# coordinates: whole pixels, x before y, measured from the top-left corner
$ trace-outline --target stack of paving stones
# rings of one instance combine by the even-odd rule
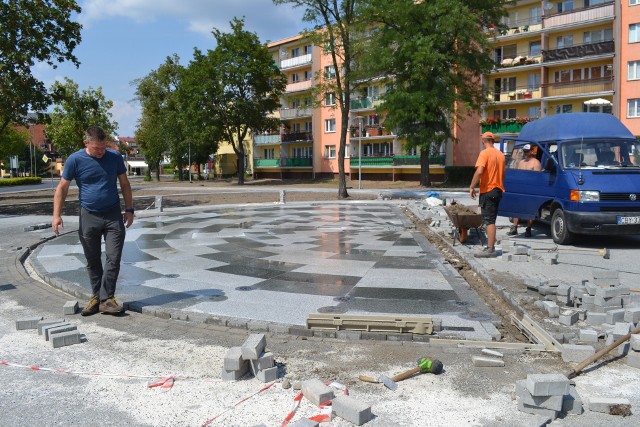
[[[578,322],[585,321],[592,328],[581,329],[577,338],[573,333],[563,338],[555,337],[561,342],[570,343],[564,346],[563,360],[570,362],[577,362],[583,360],[596,352],[591,344],[597,344],[601,335],[605,337],[607,345],[627,334],[640,320],[640,295],[635,295],[631,293],[629,288],[621,285],[617,271],[608,271],[594,270],[592,280],[582,280],[580,284],[576,285],[540,280],[531,279],[526,281],[527,288],[536,291],[545,298],[541,301],[536,301],[535,305],[552,318],[556,318],[561,325],[572,326]],[[620,355],[628,354],[629,342],[617,348]],[[598,332],[595,327],[603,332]]]
[[[533,249],[526,245],[518,244],[512,240],[507,239],[502,241],[501,240],[502,259],[507,261],[518,262],[530,262],[531,260],[544,259],[542,260],[552,259],[554,260],[553,264],[557,264],[557,254],[553,254],[549,256],[542,256]]]
[[[356,425],[360,426],[371,420],[371,405],[365,403],[349,395],[344,395],[335,396],[334,389],[327,385],[319,379],[310,379],[302,382],[301,389],[304,397],[318,407],[321,405],[331,401],[332,415],[342,418]],[[308,424],[301,424],[302,427]]]
[[[532,374],[528,375],[526,380],[521,380],[516,382],[516,394],[518,401],[518,409],[522,412],[528,413],[537,416],[527,425],[543,426],[559,417],[563,414],[570,415],[579,415],[583,413],[583,404],[581,399],[574,386],[571,385],[569,380],[565,375],[557,373],[550,374]]]
[[[16,330],[22,330],[37,329],[39,335],[43,335],[46,341],[51,341],[53,348],[57,348],[81,343],[81,339],[80,334],[77,330],[77,326],[71,324],[64,319],[56,319],[46,320],[41,317],[29,317],[16,320]]]
[[[265,383],[277,380],[277,367],[276,367],[273,353],[269,352],[265,352],[266,346],[266,338],[264,334],[252,334],[246,340],[241,347],[234,347],[230,348],[225,356],[221,377],[225,381],[233,381],[238,380],[250,372],[259,380]]]

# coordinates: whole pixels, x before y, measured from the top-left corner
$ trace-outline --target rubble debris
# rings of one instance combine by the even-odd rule
[[[611,415],[617,415],[625,417],[632,415],[631,409],[631,405],[628,399],[622,398],[593,397],[587,399],[587,405],[589,410],[595,412],[599,412]]]

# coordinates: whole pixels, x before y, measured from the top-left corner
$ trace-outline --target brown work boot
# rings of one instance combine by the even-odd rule
[[[116,315],[124,312],[124,307],[118,304],[115,297],[111,297],[99,303],[99,311],[106,314],[112,314]]]
[[[88,316],[96,314],[99,312],[99,308],[100,302],[98,297],[94,295],[91,299],[81,312],[82,317],[83,316]]]

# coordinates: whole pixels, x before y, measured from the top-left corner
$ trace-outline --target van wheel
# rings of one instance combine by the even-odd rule
[[[551,231],[552,237],[554,242],[561,245],[565,245],[569,244],[573,241],[575,237],[573,233],[569,232],[566,219],[564,213],[562,209],[556,209],[553,213],[551,224]]]

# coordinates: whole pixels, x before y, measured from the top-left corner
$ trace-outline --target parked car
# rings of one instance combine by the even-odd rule
[[[532,219],[549,223],[553,240],[558,244],[570,244],[577,234],[588,235],[623,235],[640,234],[640,143],[620,121],[610,114],[592,113],[570,113],[550,116],[527,123],[515,139],[505,174],[505,192],[499,208],[499,215],[527,220]],[[518,170],[518,163],[523,157],[522,147],[529,143],[543,166],[542,171]]]

